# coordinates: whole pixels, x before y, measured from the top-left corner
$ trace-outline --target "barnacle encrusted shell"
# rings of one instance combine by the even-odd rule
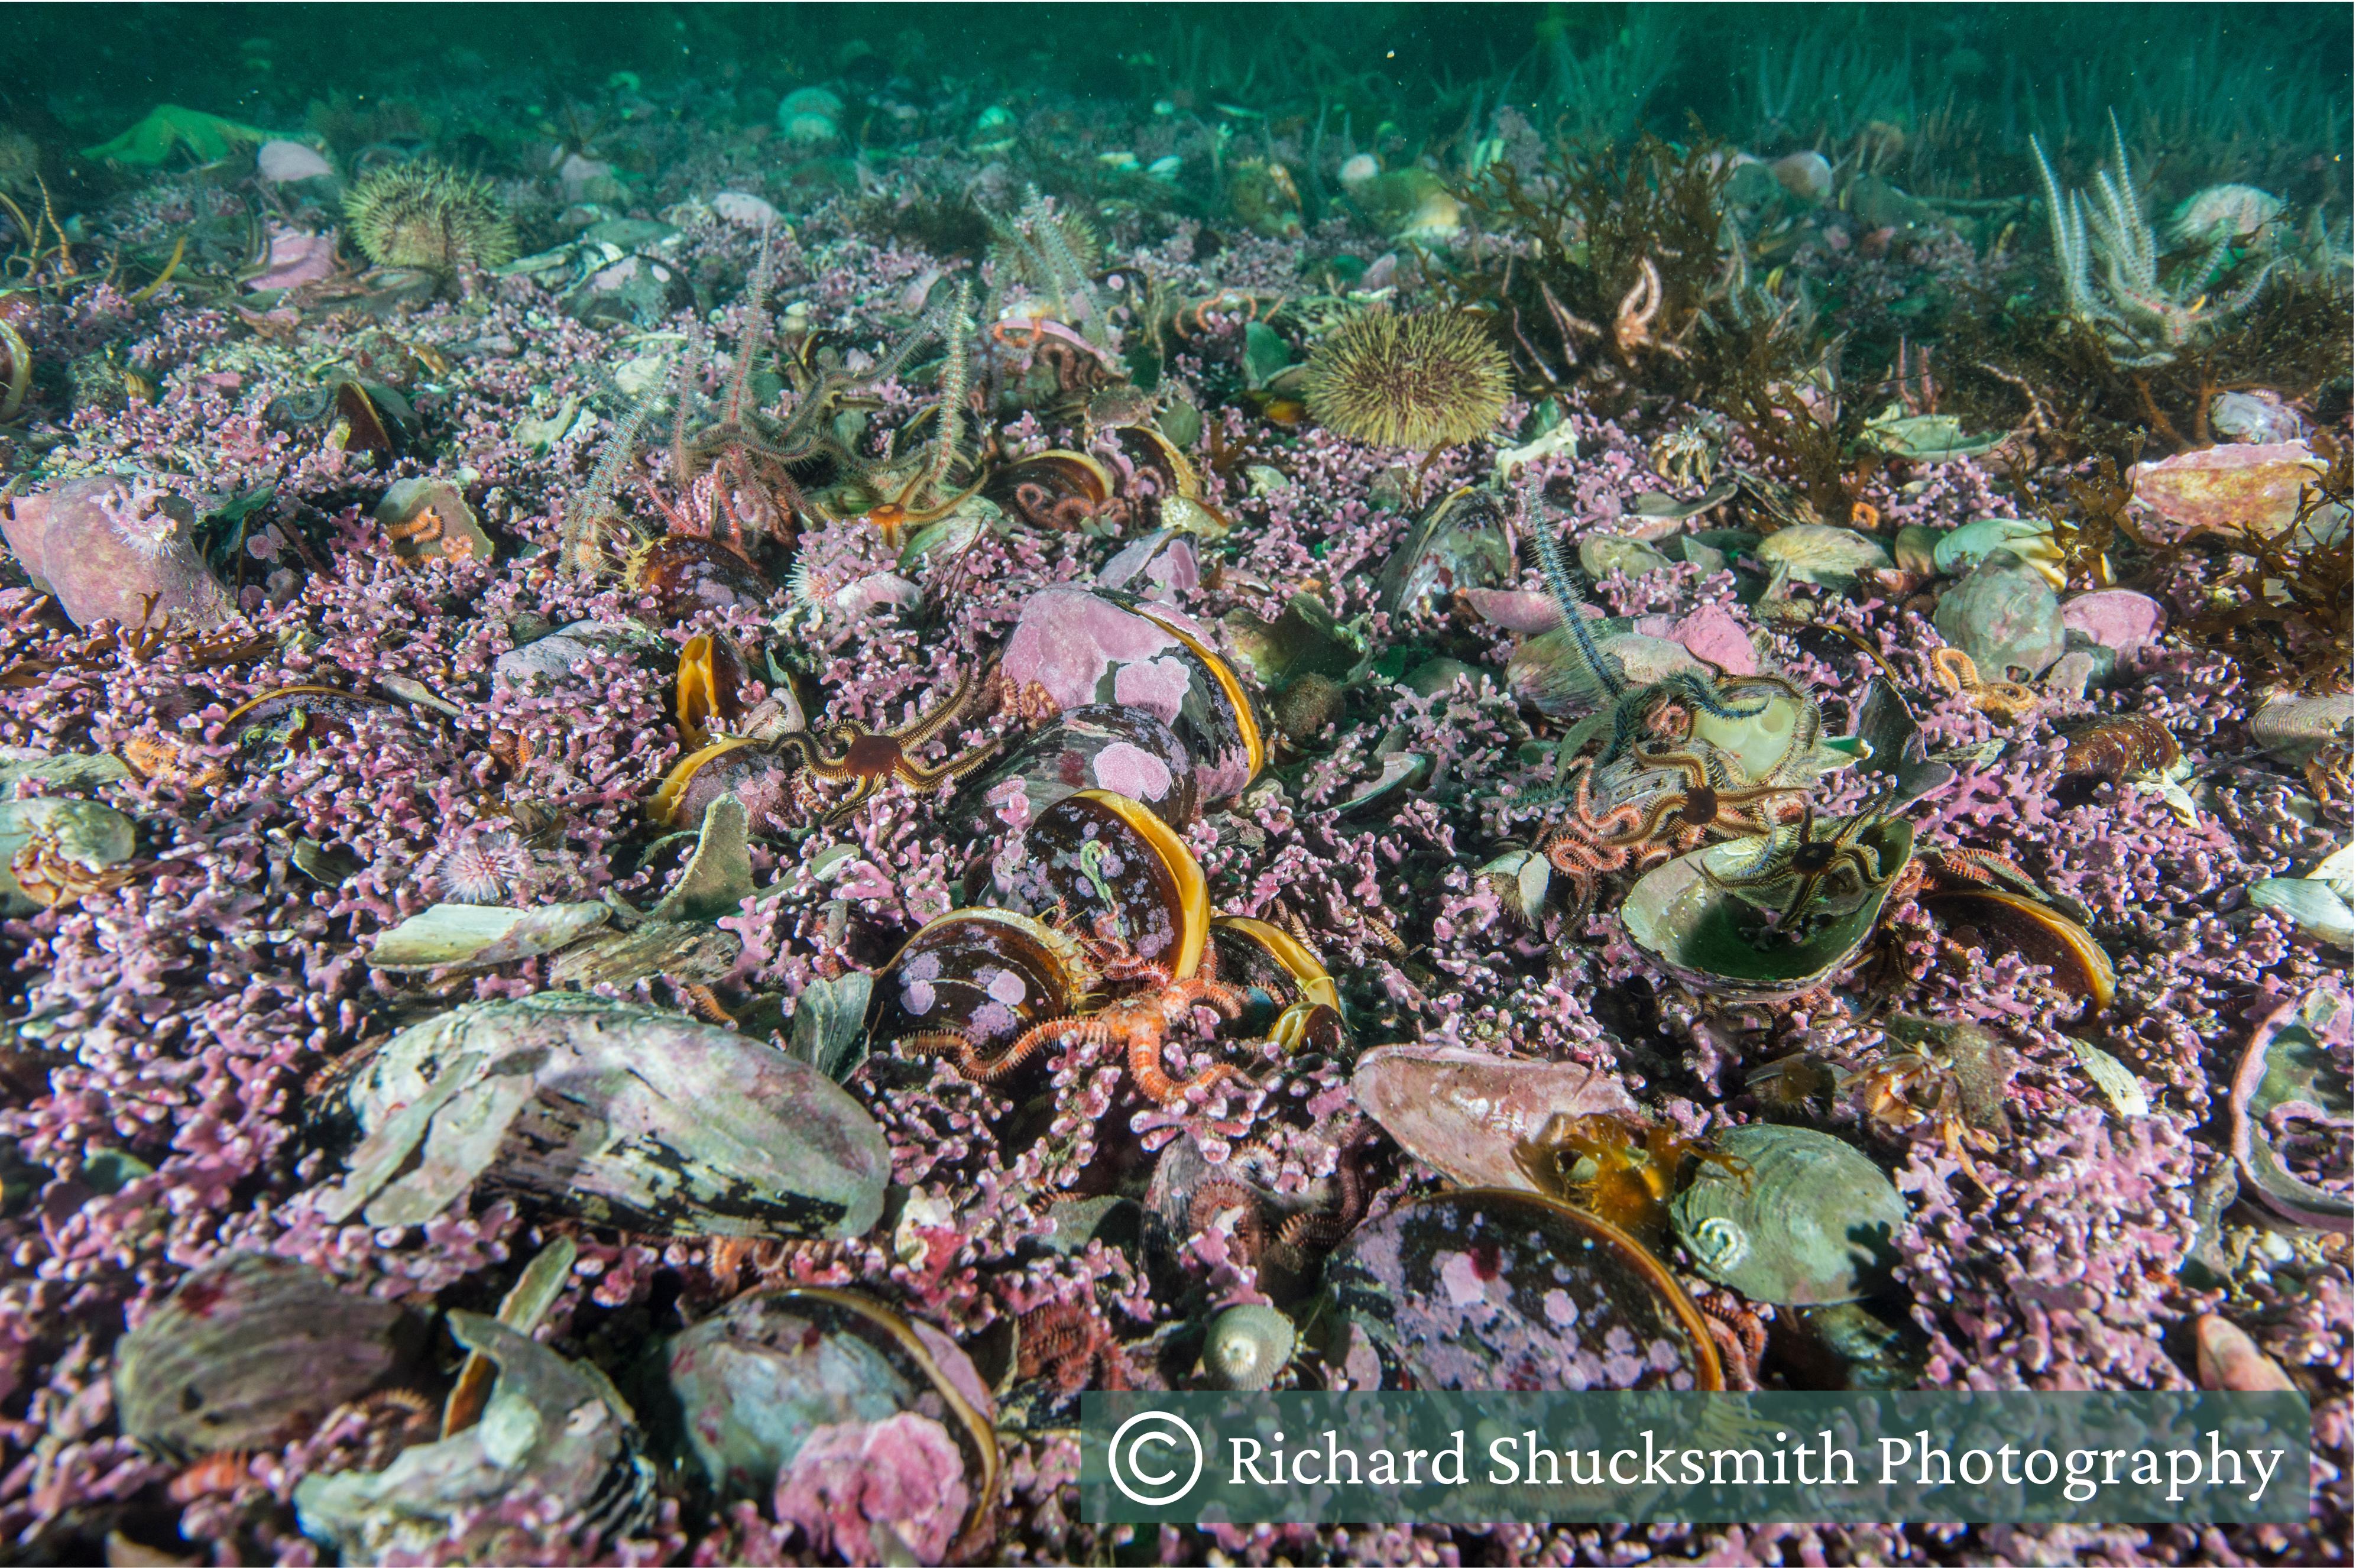
[[[349,1290],[312,1265],[264,1254],[238,1251],[195,1271],[119,1345],[113,1372],[114,1403],[123,1434],[173,1454],[192,1455],[284,1443],[307,1423],[380,1380],[395,1364],[402,1308]]]
[[[1886,1284],[1896,1256],[1894,1238],[1908,1221],[1904,1200],[1874,1162],[1841,1140],[1810,1129],[1761,1123],[1730,1128],[1713,1139],[1713,1150],[1739,1165],[1705,1161],[1671,1208],[1678,1238],[1703,1274],[1756,1301],[1783,1305],[1820,1305],[1858,1299]]]
[[[1162,821],[1133,800],[1103,789],[1077,791],[1039,815],[1024,835],[1025,860],[1015,875],[1015,886],[1039,907],[1059,906],[1075,927],[1182,978],[1196,972],[1208,934],[1210,913],[1205,875],[1188,848]]]
[[[1584,1211],[1535,1193],[1475,1187],[1412,1201],[1358,1229],[1327,1263],[1335,1303],[1347,1315],[1354,1342],[1344,1362],[1353,1385],[1461,1391],[1716,1390],[1723,1386],[1720,1361],[1700,1315],[1660,1262],[1624,1231]]]
[[[1612,1114],[1633,1119],[1641,1113],[1617,1075],[1579,1064],[1487,1056],[1458,1047],[1399,1045],[1370,1049],[1360,1058],[1350,1084],[1358,1105],[1411,1155],[1460,1184],[1537,1190],[1515,1157],[1515,1148],[1536,1138],[1554,1115]]]
[[[879,1219],[890,1160],[884,1134],[862,1107],[823,1074],[771,1046],[659,1010],[589,996],[545,993],[525,999],[473,1004],[400,1032],[353,1076],[346,1097],[365,1140],[349,1154],[346,1179],[321,1193],[320,1210],[339,1221],[361,1211],[371,1225],[418,1224],[443,1211],[478,1180],[530,1195],[593,1222],[669,1234],[849,1237],[865,1233]]]
[[[1292,1357],[1298,1337],[1291,1320],[1275,1307],[1259,1304],[1243,1304],[1224,1309],[1208,1325],[1202,1359],[1205,1380],[1215,1390],[1253,1391],[1269,1389]]]
[[[1639,878],[1621,908],[1621,920],[1633,944],[1655,966],[1701,993],[1751,1001],[1774,1001],[1797,996],[1824,983],[1855,958],[1877,925],[1894,879],[1912,853],[1913,829],[1903,822],[1887,822],[1868,832],[1861,842],[1875,853],[1886,876],[1865,889],[1861,902],[1820,924],[1799,940],[1779,940],[1763,928],[1760,912],[1736,895],[1712,884],[1703,870],[1706,856],[1721,875],[1733,873],[1755,841],[1736,841],[1681,855]]]
[[[487,1356],[499,1369],[494,1391],[479,1422],[447,1439],[406,1449],[382,1470],[307,1475],[296,1487],[294,1498],[304,1532],[339,1550],[347,1562],[380,1562],[397,1554],[477,1562],[532,1561],[533,1534],[500,1504],[522,1497],[559,1509],[586,1552],[598,1541],[635,1532],[648,1520],[653,1498],[653,1473],[643,1457],[634,1413],[603,1373],[589,1364],[573,1362],[487,1316],[455,1310],[448,1315],[452,1333],[462,1346]]]
[[[668,1342],[661,1360],[669,1412],[663,1434],[725,1498],[765,1498],[813,1430],[834,1423],[879,1421],[908,1412],[937,1421],[948,1431],[964,1456],[969,1510],[986,1507],[994,1497],[1000,1459],[989,1392],[963,1350],[935,1326],[852,1292],[805,1287],[744,1294]]]
[[[976,908],[952,911],[930,922],[910,938],[874,982],[867,1036],[877,1047],[916,1036],[955,1034],[986,1058],[1002,1050],[1035,1024],[1066,1015],[1090,988],[1094,973],[1076,940],[1025,915],[999,909]]]

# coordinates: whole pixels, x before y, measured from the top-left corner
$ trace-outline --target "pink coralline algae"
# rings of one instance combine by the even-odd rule
[[[1515,79],[1473,127],[1294,111],[1204,68],[1163,113],[990,78],[884,40],[615,73],[592,104],[477,84],[464,48],[421,56],[419,102],[319,96],[321,150],[287,139],[57,194],[68,237],[7,238],[0,413],[0,849],[10,1002],[0,1093],[0,1539],[24,1561],[792,1563],[2345,1563],[2351,1509],[2347,958],[2248,892],[2267,878],[2344,885],[2351,796],[2345,678],[2346,373],[2117,366],[2110,381],[2051,359],[2057,283],[1990,205],[1912,197],[1891,182],[1937,134],[1758,127],[1696,234],[1616,255],[1624,211],[1578,215]],[[1079,1518],[1078,1402],[1091,1391],[1205,1389],[1208,1326],[1236,1307],[1298,1331],[1275,1388],[1734,1386],[2112,1391],[2290,1384],[2314,1410],[2310,1520],[2298,1528],[1641,1525],[1094,1527]],[[1669,1211],[1741,1127],[1833,1138],[1904,1208],[1851,1339],[1708,1272]],[[1359,312],[1474,304],[1516,374],[1496,430],[1435,453],[1376,449],[1310,421],[1297,383],[1323,337]],[[383,1334],[356,1374],[247,1411],[218,1450],[146,1380],[161,1333],[249,1277]],[[738,1474],[697,1469],[664,1352],[772,1293],[840,1308],[795,1348],[819,1412]],[[410,156],[481,169],[525,253],[489,273],[364,272],[338,260],[335,177]],[[1664,952],[1634,888],[1671,873],[1770,960],[1856,916],[1843,956],[1781,990]],[[2282,306],[2214,352],[2285,340],[2334,299],[2329,212],[2265,241]],[[1421,147],[1492,168],[1443,235],[1354,197]],[[2195,395],[2267,378],[2303,441],[2209,449]],[[1936,542],[1970,523],[2030,518],[2094,551],[1941,572]],[[498,963],[401,961],[394,929],[487,930],[527,910],[554,936]],[[597,1440],[505,1470],[524,1377],[532,1367]],[[1229,204],[1242,156],[1295,178],[1302,237],[1258,238]],[[1975,456],[1882,454],[1860,433],[1890,404],[1962,422]],[[769,108],[832,61],[835,139],[781,137]],[[2088,725],[2122,719],[2166,734],[2149,766],[2080,767]],[[134,824],[121,855],[46,828],[70,804]],[[1805,583],[1779,556],[1828,534],[1862,576]],[[455,1467],[499,1485],[409,1508],[402,1477]],[[2305,515],[2263,563],[2214,523]],[[1941,321],[1954,300],[2035,300],[2019,323]],[[254,1375],[243,1321],[205,1381]],[[882,1364],[948,1369],[867,1403]],[[1081,789],[1127,796],[1067,843]],[[2248,1044],[2308,1022],[2253,1068]]]

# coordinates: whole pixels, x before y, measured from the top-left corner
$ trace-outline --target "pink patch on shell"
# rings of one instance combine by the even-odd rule
[[[1098,786],[1141,801],[1158,801],[1166,796],[1173,779],[1167,766],[1150,753],[1128,742],[1114,742],[1096,756],[1093,770]]]

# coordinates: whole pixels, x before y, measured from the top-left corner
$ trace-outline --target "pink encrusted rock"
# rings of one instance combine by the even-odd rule
[[[826,1424],[815,1427],[780,1476],[774,1498],[777,1520],[799,1526],[815,1550],[859,1565],[894,1560],[904,1551],[917,1563],[943,1562],[969,1507],[970,1495],[957,1444],[942,1423],[926,1416],[904,1412],[877,1422]]]
[[[1470,587],[1460,591],[1475,612],[1490,622],[1513,631],[1529,635],[1542,634],[1558,629],[1561,624],[1559,609],[1550,594],[1534,591]]]
[[[1730,675],[1751,675],[1759,672],[1756,651],[1747,633],[1730,613],[1719,605],[1704,605],[1677,622],[1667,635],[1694,655]]]
[[[2078,631],[2095,643],[2126,657],[2158,642],[2168,628],[2164,607],[2148,596],[2126,589],[2092,591],[2072,599],[2062,606],[2062,621],[2066,629]]]
[[[274,184],[333,176],[333,166],[315,149],[302,143],[284,139],[275,139],[262,144],[257,153],[258,171],[263,182]]]
[[[248,282],[249,291],[284,290],[332,276],[337,269],[336,234],[315,234],[288,230],[273,231],[264,272]]]
[[[766,228],[777,222],[778,213],[774,206],[759,196],[741,191],[723,190],[712,197],[711,205],[714,212],[724,220],[740,227],[754,229]]]
[[[2228,444],[2177,455],[2158,462],[2138,464],[2132,469],[2136,505],[2185,532],[2234,532],[2245,526],[2269,537],[2295,521],[2302,490],[2325,474],[2325,462],[2304,442]]]
[[[228,596],[193,545],[193,528],[202,508],[150,479],[102,477],[70,480],[0,505],[0,532],[39,590],[53,596],[69,618],[81,628],[109,618],[127,625],[162,624],[166,615],[177,629],[202,629],[218,626],[233,613]],[[143,602],[154,595],[152,612]]]

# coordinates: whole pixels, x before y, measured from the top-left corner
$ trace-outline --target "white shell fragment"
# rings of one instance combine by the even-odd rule
[[[2083,1042],[2072,1040],[2072,1049],[2081,1065],[2123,1120],[2133,1120],[2148,1115],[2150,1109],[2149,1100],[2140,1079],[2114,1055]]]
[[[605,923],[612,912],[606,905],[592,901],[524,909],[446,903],[434,906],[377,939],[369,959],[371,968],[392,972],[486,968],[554,952]]]

